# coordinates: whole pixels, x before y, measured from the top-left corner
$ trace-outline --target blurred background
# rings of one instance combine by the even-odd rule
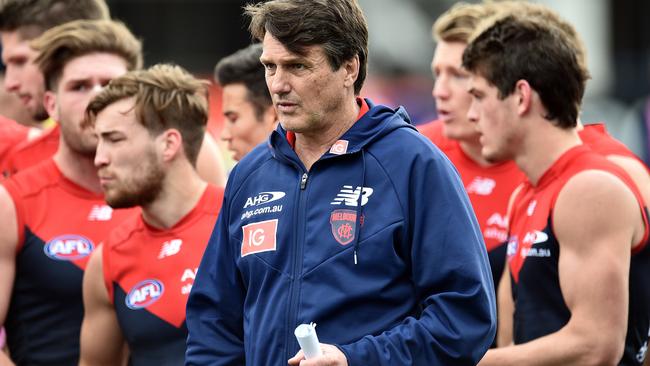
[[[647,131],[643,124],[645,113],[650,117],[650,103],[646,103],[650,90],[650,0],[541,0],[536,2],[548,5],[574,24],[587,46],[589,65],[592,77],[589,83],[582,118],[586,123],[605,121],[612,134],[623,140],[641,155],[646,154],[642,150]],[[430,68],[434,45],[431,35],[431,26],[438,15],[458,1],[448,0],[359,0],[369,23],[370,33],[369,76],[361,95],[391,106],[405,105],[415,125],[435,119],[435,107],[431,93],[433,83]],[[112,16],[125,22],[144,42],[146,65],[162,62],[176,62],[201,77],[212,79],[213,67],[219,59],[249,44],[251,39],[247,31],[248,20],[242,15],[242,5],[256,1],[224,0],[107,0]],[[220,93],[216,86],[212,93],[210,130],[218,137],[221,124]]]

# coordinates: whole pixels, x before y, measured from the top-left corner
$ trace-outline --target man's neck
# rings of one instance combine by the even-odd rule
[[[312,165],[326,152],[327,152],[334,143],[347,131],[352,127],[356,121],[359,113],[360,107],[357,102],[356,97],[342,106],[338,112],[328,117],[331,122],[325,129],[312,133],[296,133],[295,148],[296,153],[305,166],[307,170],[310,170]]]
[[[207,183],[201,179],[195,169],[188,162],[176,163],[174,167],[169,167],[162,190],[154,202],[142,207],[143,213],[143,219],[151,226],[161,229],[168,229],[174,226],[196,206],[200,200],[206,188]]]
[[[543,120],[536,123],[535,133],[528,133],[522,146],[522,151],[514,158],[515,162],[524,173],[533,185],[537,185],[542,176],[565,152],[574,147],[582,144],[575,128],[571,129],[562,129],[553,125],[549,121]]]
[[[458,142],[461,149],[466,156],[471,160],[477,164],[482,167],[488,167],[494,165],[486,160],[481,154],[482,146],[478,140],[459,140]]]
[[[76,184],[92,192],[98,193],[102,192],[99,180],[97,173],[97,169],[94,164],[94,157],[78,153],[69,148],[63,140],[61,140],[58,149],[53,158],[58,168],[65,177]]]

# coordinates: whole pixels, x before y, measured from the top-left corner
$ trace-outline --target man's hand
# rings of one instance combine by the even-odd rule
[[[347,366],[348,364],[345,355],[335,346],[321,343],[320,346],[324,355],[307,360],[304,357],[303,351],[301,350],[292,358],[288,360],[288,365],[293,366]]]

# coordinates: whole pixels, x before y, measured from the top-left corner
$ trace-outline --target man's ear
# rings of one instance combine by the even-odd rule
[[[531,110],[533,101],[533,95],[534,91],[530,85],[527,81],[522,79],[522,80],[517,81],[514,92],[515,94],[517,106],[517,112],[520,116],[527,114]]]
[[[360,56],[356,55],[349,60],[344,62],[341,67],[344,69],[345,73],[344,85],[347,87],[353,87],[359,75],[360,63],[359,57]]]
[[[57,105],[57,97],[55,92],[49,90],[44,92],[43,103],[44,107],[50,117],[54,120],[58,122],[60,120]]]
[[[176,129],[171,128],[162,132],[158,138],[160,142],[159,146],[161,151],[162,159],[165,162],[170,162],[176,158],[183,150],[183,141],[181,133]]]

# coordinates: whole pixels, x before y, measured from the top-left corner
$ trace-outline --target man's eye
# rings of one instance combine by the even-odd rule
[[[71,89],[75,91],[84,91],[88,89],[87,85],[83,83],[79,83],[81,84],[74,84]]]

